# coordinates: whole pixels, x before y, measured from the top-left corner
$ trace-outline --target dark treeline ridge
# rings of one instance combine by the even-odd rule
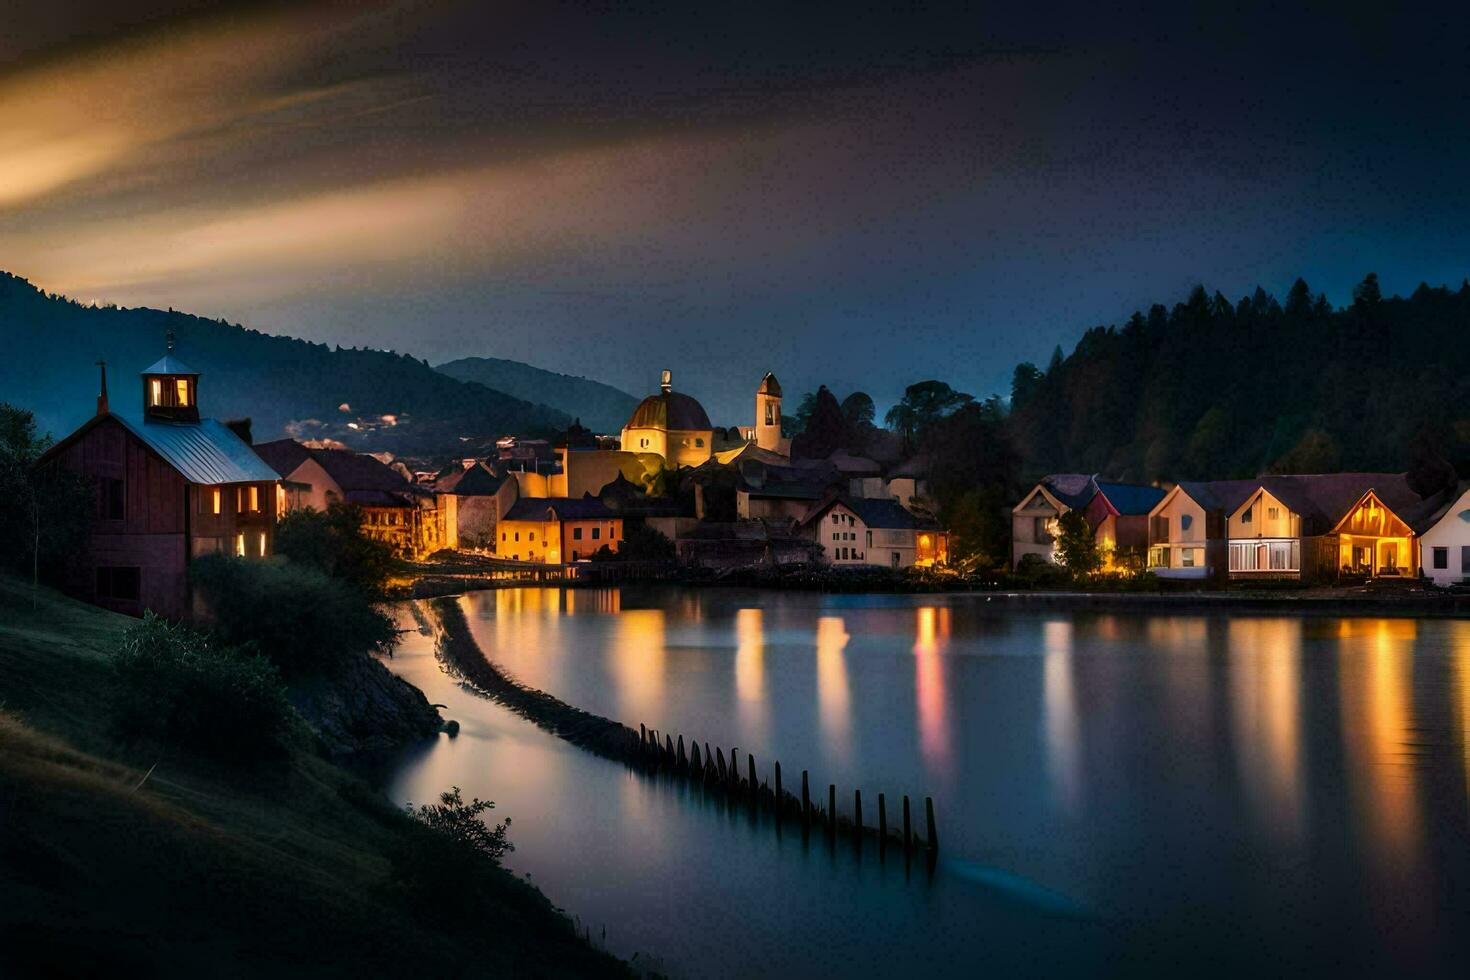
[[[1351,305],[1336,309],[1298,278],[1282,303],[1260,288],[1237,303],[1199,287],[1172,309],[1157,304],[1120,325],[1089,329],[1068,357],[1058,348],[1045,371],[1024,363],[1014,371],[1010,430],[1030,475],[1061,471],[1096,472],[1131,481],[1248,478],[1269,472],[1386,471],[1454,466],[1462,476],[1470,475],[1470,281],[1455,289],[1421,285],[1408,297],[1382,297],[1376,275],[1369,274],[1354,290]]]
[[[178,357],[203,375],[200,404],[206,414],[219,418],[252,417],[256,439],[263,441],[287,434],[340,439],[359,449],[419,452],[460,445],[460,436],[490,437],[507,432],[547,435],[570,424],[570,416],[478,384],[454,379],[408,355],[369,349],[331,347],[174,311],[87,305],[43,292],[24,279],[0,271],[0,336],[7,350],[0,360],[0,389],[6,401],[32,409],[43,429],[61,435],[88,418],[96,403],[99,359],[107,361],[113,407],[136,410],[141,403],[139,373],[163,355],[166,332],[176,335]],[[400,423],[367,431],[347,427],[354,419],[376,419],[392,414]]]

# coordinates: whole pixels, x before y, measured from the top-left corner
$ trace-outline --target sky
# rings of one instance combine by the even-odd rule
[[[321,342],[405,350],[435,363],[463,356],[501,356],[607,382],[639,395],[654,391],[663,367],[723,425],[746,419],[762,374],[774,370],[787,392],[865,390],[886,407],[912,382],[936,377],[979,396],[1007,391],[1012,368],[1155,302],[1176,303],[1198,282],[1236,299],[1260,285],[1282,297],[1298,274],[1339,304],[1369,270],[1393,293],[1470,275],[1470,12],[1465,5],[1111,4],[821,5],[585,3],[136,4],[120,0],[18,0],[0,37],[0,267],[83,301],[170,307]]]

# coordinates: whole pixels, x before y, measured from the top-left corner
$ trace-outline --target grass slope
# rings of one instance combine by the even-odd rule
[[[130,620],[42,591],[33,603],[28,586],[0,575],[0,974],[5,976],[130,975],[471,975],[556,976],[625,975],[623,965],[577,940],[569,922],[537,891],[505,871],[495,871],[468,923],[456,893],[416,901],[393,879],[391,856],[427,832],[395,810],[356,778],[305,750],[269,766],[243,770],[196,761],[180,749],[117,745],[109,730],[109,653]]]

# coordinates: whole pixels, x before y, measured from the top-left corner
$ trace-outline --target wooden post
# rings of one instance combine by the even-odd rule
[[[860,842],[863,832],[862,801],[860,788],[855,790],[854,815],[854,823],[857,836]]]
[[[928,841],[928,846],[931,851],[938,851],[938,842],[932,797],[925,797],[926,806],[927,829]]]
[[[903,797],[902,811],[903,827],[903,842],[904,850],[906,855],[912,851],[912,835],[909,797],[906,793]]]
[[[835,837],[836,827],[836,797],[835,784],[829,784],[828,812],[827,827],[829,836]]]
[[[880,846],[880,850],[886,848],[887,836],[888,838],[887,825],[885,794],[879,792],[878,797],[878,823]]]
[[[801,800],[803,831],[809,830],[811,812],[808,783],[808,771],[802,770],[802,777]]]

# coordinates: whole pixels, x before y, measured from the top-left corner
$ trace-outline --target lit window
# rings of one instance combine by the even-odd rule
[[[150,380],[150,405],[155,407],[162,406],[162,385],[161,380],[156,378]]]
[[[1197,549],[1187,548],[1181,550],[1181,567],[1195,567],[1196,561],[1196,553]]]
[[[189,397],[189,388],[187,379],[176,379],[175,384],[175,389],[176,405],[182,407],[186,407],[190,404]]]
[[[219,515],[222,511],[222,492],[221,488],[216,487],[211,490],[212,500],[212,514]]]
[[[259,556],[264,557],[267,552],[267,534],[263,531],[259,533],[258,540],[258,544]]]
[[[248,510],[253,513],[260,511],[259,500],[259,487],[251,485],[248,489]]]
[[[244,557],[246,553],[245,533],[237,533],[236,540],[235,552],[238,557]]]

